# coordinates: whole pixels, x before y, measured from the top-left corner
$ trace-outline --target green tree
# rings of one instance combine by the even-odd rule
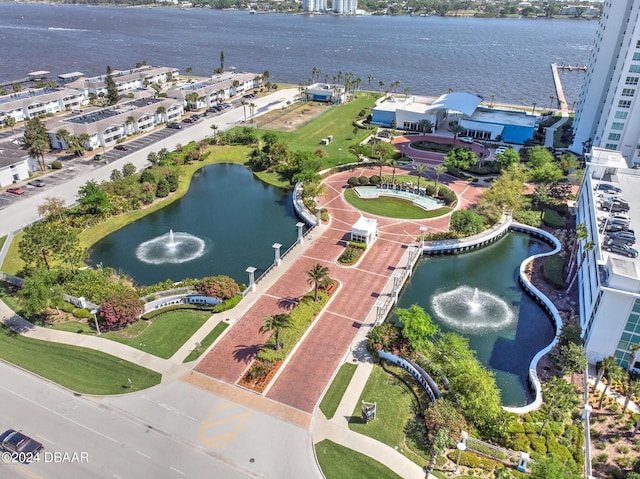
[[[588,255],[589,252],[595,248],[595,243],[592,241],[587,241],[583,247],[581,259],[569,284],[566,290],[567,294],[571,290],[581,268]]]
[[[263,334],[271,332],[275,335],[275,350],[278,351],[281,349],[280,338],[280,334],[283,330],[293,328],[293,322],[289,314],[274,314],[274,315],[263,317],[263,322],[258,333]]]
[[[497,154],[495,160],[499,165],[501,170],[507,169],[510,165],[518,164],[520,161],[520,156],[516,150],[512,148],[507,148],[504,153]]]
[[[536,459],[536,462],[532,465],[531,478],[534,479],[581,479],[582,475],[569,470],[567,468],[562,460],[553,456],[543,456]]]
[[[40,170],[45,171],[46,167],[44,159],[46,154],[50,151],[50,148],[48,138],[46,139],[37,139],[32,142],[28,149],[29,156],[37,160]]]
[[[449,131],[453,134],[453,143],[452,143],[455,147],[457,137],[465,131],[467,130],[456,122],[449,127]]]
[[[484,219],[474,211],[465,209],[456,211],[452,214],[450,222],[450,229],[455,232],[465,236],[470,236],[482,232],[484,229]]]
[[[165,178],[161,178],[158,182],[156,186],[156,191],[155,193],[157,198],[163,198],[168,196],[170,192],[168,183],[166,179]]]
[[[431,132],[434,126],[432,121],[427,119],[421,119],[418,124],[418,125],[419,130],[425,135]]]
[[[563,423],[571,420],[572,415],[580,406],[581,400],[574,387],[558,376],[543,384],[543,394],[544,402],[541,411],[544,420],[539,432],[541,436],[547,424],[551,421]]]
[[[115,105],[119,99],[119,95],[118,91],[117,86],[112,76],[112,72],[111,67],[107,64],[107,68],[105,80],[105,85],[107,89],[107,97],[109,105]]]
[[[623,407],[623,414],[625,414],[633,396],[636,395],[640,395],[640,379],[637,374],[631,371],[627,371],[627,380],[625,386],[625,401]]]
[[[12,116],[11,115],[7,115],[3,121],[3,124],[5,128],[10,128],[12,132],[12,136],[14,133],[14,127],[16,123],[16,119]]]
[[[443,164],[440,164],[433,167],[433,168],[435,175],[435,191],[434,195],[437,197],[439,193],[439,177],[447,171],[447,167]]]
[[[607,382],[605,387],[600,398],[598,405],[598,409],[601,409],[604,399],[609,388],[615,380],[616,381],[623,380],[625,375],[625,370],[616,363],[615,366],[611,366],[606,369],[604,373],[604,376]]]
[[[54,217],[61,221],[66,211],[64,200],[59,198],[53,197],[46,197],[43,203],[38,206],[38,215],[48,220],[52,220]]]
[[[372,153],[377,159],[376,164],[380,169],[379,176],[382,177],[382,167],[388,164],[388,163],[391,158],[395,153],[395,149],[390,143],[381,141],[374,144],[372,149]]]
[[[420,350],[424,347],[431,337],[435,335],[439,330],[429,315],[419,305],[415,304],[408,309],[400,308],[397,310],[398,318],[402,325],[402,334],[409,342],[413,349]]]
[[[519,208],[523,202],[524,182],[526,179],[526,173],[519,165],[511,165],[494,181],[489,189],[482,194],[481,199],[498,207],[500,210],[513,211]],[[483,208],[482,200],[479,204],[482,210]]]
[[[41,221],[32,224],[24,229],[23,235],[18,247],[20,258],[28,265],[38,268],[45,267],[48,271],[52,266],[52,262],[61,262],[66,260],[74,271],[75,265],[83,259],[85,253],[80,247],[76,231],[56,221]]]
[[[419,163],[414,166],[414,169],[418,175],[418,180],[417,184],[418,192],[420,185],[420,181],[423,175],[427,172],[429,168],[427,164],[421,163]]]
[[[93,180],[89,180],[78,190],[78,202],[91,213],[100,215],[104,213],[108,207],[110,202],[107,193]]]
[[[224,66],[225,60],[224,51],[221,50],[220,55],[220,73],[224,72]]]
[[[32,271],[24,280],[18,294],[22,308],[28,317],[35,315],[43,311],[49,306],[50,294],[50,287],[44,278],[43,273],[36,271]]]
[[[326,285],[329,280],[330,282],[329,272],[329,268],[316,263],[310,270],[306,271],[307,283],[314,288],[314,301],[317,302],[319,298],[319,289],[321,286]]]
[[[596,362],[596,379],[593,388],[594,392],[597,391],[597,388],[602,379],[608,371],[613,370],[617,366],[618,366],[616,358],[613,356],[606,356],[603,360]]]
[[[427,434],[427,438],[429,461],[425,469],[426,477],[430,477],[436,463],[437,456],[453,443],[453,437],[461,437],[462,432],[466,427],[466,421],[454,403],[444,398],[442,398],[437,401],[431,403],[424,412],[424,417]]]
[[[575,373],[584,371],[586,367],[586,356],[584,350],[581,345],[574,342],[569,342],[559,347],[558,358],[560,366],[565,374],[570,372],[571,376],[571,384],[573,384]]]
[[[130,162],[125,164],[122,168],[122,173],[123,177],[127,177],[131,176],[136,173],[136,168],[134,164]]]
[[[467,148],[453,147],[445,156],[444,164],[451,169],[458,169],[467,170],[477,163],[476,154],[471,149]]]

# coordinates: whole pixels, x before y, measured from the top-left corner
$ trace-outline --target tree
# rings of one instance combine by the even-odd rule
[[[157,107],[156,112],[160,121],[161,122],[162,122],[166,121],[165,112],[166,114],[166,108],[163,106],[161,105]]]
[[[541,436],[546,426],[550,421],[563,422],[570,421],[572,413],[576,411],[580,405],[581,400],[574,387],[562,378],[558,377],[554,377],[543,385],[543,394],[544,402],[541,410],[544,420],[539,432]]]
[[[137,321],[142,311],[143,302],[138,296],[136,290],[124,285],[117,284],[111,286],[105,300],[101,302],[99,316],[104,328],[108,330],[116,330]]]
[[[22,308],[28,317],[35,315],[43,311],[49,306],[50,294],[50,288],[45,279],[44,275],[39,271],[35,271],[25,278],[18,294]]]
[[[469,236],[480,233],[484,230],[484,219],[474,211],[466,209],[456,211],[452,214],[450,222],[450,228],[451,230],[464,236]]]
[[[595,248],[595,243],[592,241],[587,241],[584,245],[580,262],[566,290],[567,294],[570,291],[574,283],[578,276],[578,274],[583,264],[586,259],[589,252]]]
[[[382,178],[382,167],[388,164],[389,159],[395,154],[395,148],[388,142],[381,141],[374,144],[372,150],[372,154],[378,157],[377,158],[376,164],[380,169],[379,174]]]
[[[310,270],[306,271],[307,279],[307,283],[314,288],[314,300],[316,303],[319,299],[319,288],[324,285],[330,280],[329,273],[329,268],[316,263]]]
[[[51,197],[46,197],[43,203],[38,206],[38,213],[40,216],[50,220],[56,217],[62,222],[62,215],[66,210],[64,200],[59,198]]]
[[[451,169],[458,169],[467,170],[477,163],[477,159],[475,154],[470,148],[453,147],[445,156],[444,164]]]
[[[571,385],[574,381],[574,374],[585,370],[586,364],[586,356],[582,346],[574,342],[569,342],[566,344],[562,345],[559,349],[558,357],[560,365],[564,373],[571,373]]]
[[[136,173],[136,168],[134,164],[130,162],[125,164],[122,168],[122,173],[123,177],[127,177],[131,176]]]
[[[429,457],[429,461],[425,469],[426,477],[430,477],[436,462],[437,456],[453,443],[453,437],[461,437],[461,433],[467,426],[464,417],[460,413],[454,403],[444,398],[442,398],[437,401],[431,403],[424,412],[424,419],[427,432],[427,440]]]
[[[165,178],[161,178],[158,182],[156,186],[156,191],[155,193],[156,197],[161,198],[167,197],[170,193],[169,186]]]
[[[429,339],[437,333],[439,329],[430,316],[419,305],[415,304],[408,309],[400,308],[397,310],[398,318],[402,325],[402,334],[409,342],[412,348],[416,350],[421,350]]]
[[[614,369],[617,365],[617,359],[613,356],[607,356],[603,360],[596,363],[596,370],[597,374],[593,389],[594,389],[594,392],[597,391],[597,387],[600,382],[604,376],[607,372]]]
[[[215,124],[213,124],[209,127],[213,130],[213,137],[215,140],[216,136],[216,133],[219,127]]]
[[[457,137],[466,130],[466,129],[457,123],[453,123],[449,128],[449,130],[453,135],[453,143],[452,143],[455,147]]]
[[[581,223],[576,226],[576,231],[575,238],[568,263],[569,268],[567,272],[567,278],[571,277],[573,270],[573,268],[576,264],[575,259],[579,249],[580,244],[588,239],[588,231],[586,225],[583,223]]]
[[[107,97],[109,105],[115,105],[119,99],[119,95],[115,81],[113,80],[111,67],[108,64],[105,80],[105,85],[107,89]]]
[[[12,116],[8,114],[3,121],[3,124],[5,128],[10,128],[12,132],[12,136],[14,133],[14,127],[16,123],[16,119]]]
[[[418,180],[417,184],[418,190],[419,192],[420,182],[420,181],[423,175],[427,172],[429,168],[427,164],[419,163],[414,166],[414,169],[418,175]]]
[[[248,104],[248,102],[244,99],[240,102],[243,107],[244,117],[244,123],[248,122],[247,121],[246,108]]]
[[[225,60],[224,51],[221,50],[220,55],[220,73],[224,72],[224,66]]]
[[[640,379],[637,374],[631,371],[627,371],[627,378],[626,385],[625,400],[622,413],[625,414],[632,397],[632,396],[640,394]]]
[[[36,160],[40,168],[43,172],[46,168],[44,160],[45,156],[50,150],[49,143],[48,139],[35,139],[28,148],[28,154]]]
[[[483,193],[480,199],[479,206],[483,209],[487,207],[482,202],[487,202],[499,208],[501,212],[505,210],[508,211],[513,211],[519,208],[523,200],[524,183],[526,176],[524,169],[517,165],[511,165],[494,181],[489,189]]]
[[[561,459],[553,456],[543,456],[536,459],[536,463],[532,464],[531,479],[581,479],[582,475],[569,470],[567,468]]]
[[[624,379],[625,372],[623,368],[619,366],[616,361],[616,365],[611,367],[604,371],[604,376],[607,381],[606,385],[603,391],[598,404],[598,409],[601,409],[605,397],[609,387],[612,385],[613,381],[620,380]]]
[[[32,224],[24,229],[23,236],[18,246],[20,258],[28,265],[38,268],[44,267],[49,271],[53,261],[67,261],[72,269],[83,259],[84,252],[80,247],[76,231],[56,221],[41,221]]]
[[[510,165],[517,164],[520,162],[520,156],[516,150],[512,148],[507,148],[504,152],[497,154],[495,160],[499,165],[501,170],[507,169]]]
[[[78,200],[80,204],[88,209],[92,214],[103,214],[109,205],[109,199],[107,194],[94,180],[89,180],[78,190]]]
[[[397,159],[393,159],[390,162],[391,167],[392,165],[392,184],[395,184],[395,175],[396,169],[400,164]]]
[[[437,198],[439,191],[439,179],[441,175],[447,171],[447,167],[443,164],[440,164],[433,167],[436,178],[435,181],[435,192],[434,194]]]
[[[285,329],[289,329],[294,326],[290,314],[275,314],[263,318],[263,323],[259,330],[261,335],[272,331],[275,336],[275,351],[279,351],[281,349],[280,338],[280,332]]]
[[[193,286],[196,291],[200,294],[225,301],[236,295],[240,294],[240,290],[236,282],[228,276],[221,275],[203,278],[195,282]]]
[[[420,131],[422,131],[423,135],[426,135],[427,133],[431,133],[434,125],[432,121],[428,119],[421,119],[418,124],[418,127]]]

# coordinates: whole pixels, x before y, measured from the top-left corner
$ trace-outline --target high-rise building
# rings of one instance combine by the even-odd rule
[[[575,139],[570,149],[577,153],[584,153],[591,146],[620,151],[630,167],[640,163],[640,90],[640,0],[606,0],[603,5],[603,11],[589,63],[581,94],[577,103],[574,124]]]
[[[303,11],[311,13],[323,13],[327,11],[326,0],[303,0]]]
[[[338,14],[351,15],[355,15],[357,8],[357,0],[333,0],[333,12]]]

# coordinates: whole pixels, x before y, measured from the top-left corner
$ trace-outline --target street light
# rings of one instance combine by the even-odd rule
[[[533,115],[535,114],[536,102],[534,102],[532,103],[533,107],[532,114]]]
[[[341,158],[342,148],[338,148],[339,158],[339,164],[341,164]]]
[[[97,319],[96,313],[99,312],[95,309],[93,309],[89,312],[93,315],[96,329],[98,335],[102,334],[101,333]]]
[[[454,470],[454,474],[459,474],[459,465],[461,454],[461,453],[467,449],[466,442],[468,436],[467,432],[463,431],[461,440],[456,446],[458,450],[458,454],[456,463],[456,467]]]

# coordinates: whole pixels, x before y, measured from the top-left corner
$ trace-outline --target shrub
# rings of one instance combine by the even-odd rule
[[[608,458],[608,454],[606,453],[599,453],[593,460],[593,462],[597,464],[604,464],[607,462]]]
[[[203,295],[219,299],[223,301],[227,300],[240,293],[239,285],[230,277],[222,275],[211,277],[206,277],[194,283],[193,288],[199,293]]]
[[[351,241],[349,241],[349,247],[356,248],[356,249],[365,250],[367,249],[367,245],[366,243]]]
[[[363,186],[369,185],[369,178],[365,176],[360,176],[358,179],[358,183]]]
[[[620,456],[616,457],[615,462],[618,466],[624,469],[627,469],[631,467],[632,463],[632,461],[630,457],[626,456]]]
[[[58,160],[54,160],[50,165],[50,168],[56,170],[62,169],[62,162]]]
[[[598,441],[595,445],[596,449],[601,450],[605,450],[607,446],[607,443],[603,441]]]
[[[343,264],[350,265],[356,262],[359,257],[357,248],[347,247],[337,260]]]
[[[380,176],[376,175],[372,175],[369,180],[370,184],[372,185],[376,185],[380,183],[381,181],[381,180]]]
[[[91,313],[88,310],[80,308],[77,308],[72,311],[72,313],[75,318],[82,319],[86,319],[92,317]]]
[[[552,228],[560,228],[564,226],[564,222],[562,218],[556,211],[549,209],[545,209],[543,215],[543,222],[548,226]]]
[[[545,257],[543,261],[543,272],[545,279],[549,283],[556,289],[562,289],[564,284],[563,275],[564,259],[560,255],[556,254],[551,256]]]
[[[538,435],[530,435],[529,438],[532,450],[539,453],[544,454],[547,452],[546,442],[545,438]]]
[[[353,187],[359,185],[359,181],[358,177],[352,176],[354,177],[350,177],[347,182],[349,186]]]
[[[493,460],[480,456],[470,452],[464,452],[460,453],[460,464],[466,467],[475,468],[479,468],[488,471],[492,471],[497,467],[497,462]]]
[[[269,372],[269,368],[262,362],[256,362],[250,369],[249,373],[252,378],[256,379],[264,376]]]
[[[617,451],[621,454],[628,454],[630,450],[629,447],[623,444],[617,446]]]
[[[238,294],[218,304],[213,307],[213,312],[216,313],[223,312],[231,309],[235,307],[243,298],[241,294]]]

